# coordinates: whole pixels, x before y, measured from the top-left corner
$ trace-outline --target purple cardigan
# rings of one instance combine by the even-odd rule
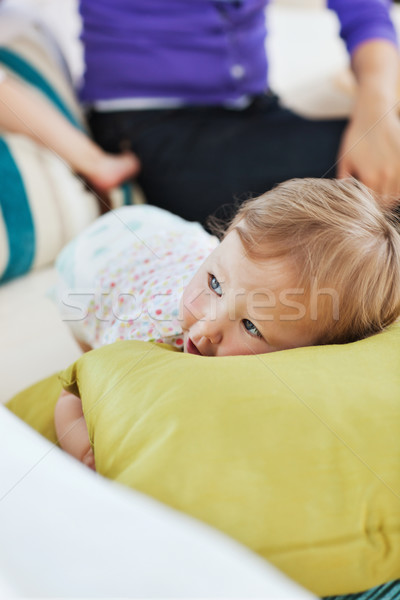
[[[266,26],[264,9],[270,0],[80,0],[80,10],[83,21],[82,40],[84,44],[86,69],[81,94],[82,101],[89,103],[99,100],[130,98],[175,99],[194,104],[216,104],[234,101],[243,96],[262,93],[268,88],[268,65],[265,49]],[[390,0],[328,0],[328,7],[337,12],[341,25],[341,34],[350,53],[363,41],[373,38],[383,38],[396,43],[396,34],[389,16]]]

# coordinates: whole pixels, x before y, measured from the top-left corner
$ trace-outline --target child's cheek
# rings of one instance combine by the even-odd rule
[[[187,330],[191,328],[193,325],[204,317],[204,311],[207,300],[207,294],[208,290],[205,291],[203,287],[196,285],[197,281],[192,281],[193,285],[189,284],[183,293],[180,305],[180,323],[182,328]]]
[[[179,315],[178,319],[181,326],[183,330],[189,329],[192,323],[190,307],[190,302],[189,297],[190,295],[187,287],[184,291],[180,301],[179,310]]]
[[[185,328],[184,310],[185,296],[185,289],[180,300],[179,307],[178,320],[182,328]]]
[[[186,353],[188,352],[187,348],[188,340],[189,335],[187,331],[185,331],[183,335],[183,352]]]

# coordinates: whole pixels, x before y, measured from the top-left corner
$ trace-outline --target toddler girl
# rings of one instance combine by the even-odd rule
[[[60,272],[78,256],[79,261],[71,288],[64,294],[64,303],[69,309],[68,318],[73,321],[78,336],[86,346],[100,346],[118,339],[137,339],[171,343],[184,351],[203,356],[220,356],[264,353],[303,346],[351,342],[379,332],[400,315],[400,237],[393,217],[383,212],[369,190],[354,179],[339,180],[304,179],[285,182],[258,198],[244,203],[222,236],[221,244],[197,224],[190,223],[150,206],[128,207],[105,216],[64,250],[59,262]],[[70,400],[70,394],[62,393],[56,412],[56,423],[61,445],[77,456],[77,452],[69,446],[65,432],[77,421],[85,429],[79,399]],[[85,438],[86,462],[92,463],[93,459],[86,433]],[[67,415],[69,402],[76,405],[72,417]],[[113,218],[118,224],[115,230],[107,229]],[[84,268],[90,262],[90,273]]]
[[[57,262],[63,286],[60,293],[64,319],[68,321],[83,346],[92,348],[123,339],[164,342],[190,352],[215,355],[260,353],[306,345],[350,342],[378,332],[399,315],[399,236],[390,216],[383,212],[368,189],[354,179],[341,180],[303,179],[285,182],[258,198],[244,203],[225,232],[220,243],[197,223],[188,222],[159,208],[147,205],[124,207],[100,218],[63,250]],[[218,327],[227,313],[229,326],[222,337]]]

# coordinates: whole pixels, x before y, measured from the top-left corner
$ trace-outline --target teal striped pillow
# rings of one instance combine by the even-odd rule
[[[82,181],[53,153],[24,136],[5,134],[0,138],[0,284],[34,269],[52,263],[63,246],[99,215],[99,205],[94,193],[90,192]],[[0,65],[6,71],[17,77],[21,82],[38,90],[76,127],[85,130],[84,118],[67,75],[51,54],[44,33],[32,28],[32,36],[24,29],[21,35],[14,38],[6,47],[0,45]],[[132,185],[126,185],[114,191],[111,197],[113,206],[132,203]]]
[[[95,219],[99,214],[99,206],[95,195],[88,191],[82,182],[55,155],[23,136],[5,135],[0,140],[0,282],[4,283],[31,270],[51,263],[65,244]]]
[[[396,580],[370,589],[364,592],[347,595],[325,597],[324,600],[400,600],[400,580]]]
[[[31,269],[34,260],[36,239],[34,223],[25,187],[19,169],[5,140],[0,138],[0,170],[1,174],[0,201],[1,212],[5,230],[5,235],[1,236],[4,243],[8,237],[8,257],[7,248],[3,248],[0,255],[3,259],[1,280],[6,281]],[[18,205],[18,211],[14,209]]]

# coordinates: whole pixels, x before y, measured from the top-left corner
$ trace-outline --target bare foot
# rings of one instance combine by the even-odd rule
[[[106,153],[102,153],[86,173],[83,173],[89,183],[96,189],[100,191],[108,191],[136,175],[140,169],[140,161],[133,153],[127,152],[122,154],[114,155]]]

